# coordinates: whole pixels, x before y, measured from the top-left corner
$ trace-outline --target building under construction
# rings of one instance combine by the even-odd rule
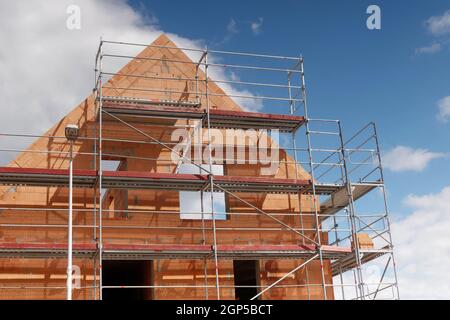
[[[0,299],[66,299],[68,288],[66,271],[72,255],[73,299],[399,299],[377,131],[372,122],[352,136],[344,137],[339,120],[309,118],[303,58],[178,47],[164,34],[149,45],[101,40],[95,59],[95,79],[93,93],[44,134],[1,132],[4,148],[0,150],[12,160],[0,168]],[[64,132],[68,125],[78,125],[79,135],[74,142],[68,140]],[[32,143],[22,151],[13,146],[21,139],[33,139]],[[71,186],[69,182],[71,162],[73,166]],[[69,217],[70,207],[73,211],[71,225]]]

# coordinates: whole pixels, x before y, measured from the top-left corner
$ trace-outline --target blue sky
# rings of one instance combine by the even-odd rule
[[[437,101],[449,94],[450,72],[449,48],[444,46],[439,53],[429,54],[416,52],[417,48],[426,47],[439,40],[428,31],[425,23],[429,17],[441,14],[450,8],[448,1],[338,1],[278,1],[276,7],[269,2],[257,1],[205,1],[169,3],[165,1],[130,1],[131,5],[155,20],[163,30],[192,39],[203,39],[209,46],[219,49],[269,53],[296,56],[304,54],[311,117],[339,119],[343,120],[344,132],[348,135],[367,122],[372,121],[377,122],[383,152],[387,151],[398,145],[403,145],[413,148],[425,148],[435,152],[447,153],[450,148],[450,126],[437,120]],[[434,160],[421,172],[391,172],[386,169],[386,179],[389,190],[391,212],[399,214],[406,210],[401,204],[403,198],[411,193],[419,194],[439,191],[449,183],[448,157]],[[368,30],[366,26],[366,9],[372,3],[381,7],[382,21],[382,30]],[[250,28],[252,22],[257,22],[259,18],[263,18],[260,34],[255,35]],[[235,21],[236,31],[227,40],[227,27],[231,20]]]

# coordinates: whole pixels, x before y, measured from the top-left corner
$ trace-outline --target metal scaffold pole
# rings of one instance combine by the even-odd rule
[[[98,56],[95,57],[94,72],[94,88],[93,92],[94,102],[94,110],[95,114],[99,114],[99,106],[98,102],[99,92],[98,83],[99,71]],[[98,239],[97,220],[97,207],[99,202],[97,201],[98,193],[98,189],[97,185],[94,185],[93,190],[93,240],[96,244]],[[94,121],[94,134],[95,136],[93,141],[94,145],[93,165],[95,171],[97,171],[98,165],[98,137],[98,126],[97,121]],[[97,287],[98,289],[97,280],[97,252],[93,259],[93,300],[97,300]],[[100,37],[100,41],[98,50],[98,54],[100,54],[101,47],[102,41]]]
[[[99,213],[99,228],[98,249],[99,271],[99,299],[102,300],[103,298],[103,208],[102,199],[103,177],[102,155],[103,153],[103,88],[102,90],[103,82],[102,67],[103,55],[103,44],[102,39],[100,43],[99,54],[99,79],[98,83],[99,97],[99,115],[98,113],[99,121],[99,151],[98,149],[99,157],[98,175]]]
[[[299,164],[297,152],[297,148],[296,137],[298,129],[297,129],[292,132],[292,147],[294,159],[295,173],[295,179],[299,179],[298,164]],[[303,208],[302,195],[298,192],[297,196],[299,204],[300,227],[302,231],[305,229],[304,227]],[[309,286],[309,275],[308,266],[306,263],[304,267],[305,269],[305,274],[307,287],[308,300],[312,299]],[[288,95],[290,99],[294,98],[293,97],[292,90],[292,73],[288,72],[287,76],[288,84]],[[296,108],[295,101],[291,99],[289,106],[289,114],[294,115]],[[305,245],[305,238],[301,236],[302,244]]]
[[[322,249],[321,228],[321,224],[319,221],[319,217],[318,213],[319,209],[317,206],[317,200],[316,183],[314,173],[314,165],[310,134],[311,132],[309,123],[308,104],[307,106],[306,89],[305,79],[304,64],[304,60],[301,56],[300,65],[301,88],[304,110],[306,133],[307,146],[308,152],[308,157],[311,171],[310,171],[312,183],[312,197],[316,232],[317,236],[318,248],[317,247],[320,263],[321,279],[322,283],[323,295],[324,300],[327,300],[327,291],[324,268],[324,262]]]
[[[202,164],[202,160],[197,158],[196,143],[202,144],[203,136],[202,137],[203,125],[203,121],[199,120],[197,124],[195,125],[193,134],[194,144],[190,143],[194,150],[189,149],[189,154],[193,154],[194,160],[192,161],[200,161],[200,164]],[[201,214],[202,234],[202,244],[206,244],[205,218],[204,192],[203,189],[200,192],[200,203],[201,207],[200,210]],[[199,93],[199,70],[201,61],[203,60],[204,54],[202,54],[197,65],[195,69],[195,97],[196,101],[199,106],[201,105],[201,101]],[[207,300],[209,299],[208,282],[208,259],[205,257],[203,261],[203,267],[205,299]],[[203,174],[201,168],[199,168],[199,174]]]
[[[393,271],[394,277],[394,284],[396,291],[397,295],[397,299],[400,299],[400,294],[398,284],[398,280],[396,266],[393,249],[394,248],[392,238],[390,224],[390,220],[388,214],[389,212],[388,207],[387,196],[385,186],[384,174],[383,170],[381,154],[377,130],[375,123],[371,122],[374,132],[374,137],[376,146],[376,150],[377,158],[379,166],[381,181],[382,185],[381,185],[383,197],[384,209],[385,217],[387,225],[389,240],[390,249],[392,250],[390,254],[390,259],[386,264],[386,270],[390,260],[392,260]],[[378,293],[378,288],[377,291]],[[376,293],[375,296],[376,298]]]
[[[73,274],[72,264],[73,266],[72,258],[73,254],[72,252],[73,242],[73,237],[72,233],[73,229],[73,216],[72,212],[73,212],[72,208],[73,204],[73,140],[70,140],[70,145],[69,180],[69,202],[68,225],[68,249],[67,272],[67,300],[72,300],[72,294]]]
[[[213,244],[214,260],[215,268],[216,286],[216,290],[217,300],[220,300],[219,268],[217,248],[216,216],[214,206],[214,174],[212,161],[211,136],[210,106],[209,98],[208,79],[208,49],[206,48],[204,53],[205,83],[205,98],[206,108],[207,126],[208,148],[209,179],[210,191],[211,210],[213,229]]]
[[[354,250],[356,265],[356,275],[355,280],[361,297],[364,301],[364,287],[362,275],[361,265],[361,261],[359,240],[357,234],[356,221],[351,182],[349,178],[348,170],[347,165],[347,157],[345,151],[345,146],[342,131],[341,123],[338,121],[339,134],[341,147],[340,146],[342,157],[343,165],[343,169],[346,189],[348,200],[348,209],[349,219],[351,224],[352,236],[354,246]]]

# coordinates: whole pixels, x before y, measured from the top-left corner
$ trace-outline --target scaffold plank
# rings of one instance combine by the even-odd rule
[[[343,273],[357,267],[357,264],[355,254],[353,253],[340,259],[333,262],[332,265],[332,270],[333,276]],[[381,249],[360,250],[361,256],[361,264],[365,264],[386,254],[393,252],[389,247],[385,247]]]
[[[249,258],[258,259],[297,259],[310,257],[310,255],[318,250],[316,246],[312,245],[218,245],[217,250],[219,257],[233,259],[251,259]],[[331,246],[321,246],[324,259],[336,259],[344,257],[351,253],[351,248]]]
[[[214,109],[210,111],[210,126],[214,128],[258,129],[277,129],[283,132],[292,132],[304,124],[305,120],[304,116],[299,116],[238,111]],[[103,102],[103,110],[116,116],[126,116],[129,121],[134,117],[141,119],[144,117],[150,118],[155,117],[178,119],[194,119],[206,121],[206,111],[184,106],[163,106],[159,104],[127,103],[107,100]]]
[[[159,259],[188,259],[211,258],[214,251],[212,245],[199,245],[179,244],[175,245],[157,244],[142,245],[130,244],[118,244],[104,243],[103,248],[103,259],[108,260],[136,260]],[[217,255],[221,259],[301,259],[310,256],[312,253],[317,252],[317,247],[310,245],[217,245]],[[0,257],[7,258],[67,258],[67,244],[63,243],[0,243]],[[98,250],[95,243],[73,244],[73,253],[76,258],[93,258]],[[326,259],[334,259],[343,258],[351,253],[351,249],[345,247],[323,246],[322,249],[323,254]]]
[[[67,244],[63,243],[0,243],[0,257],[5,258],[67,258]],[[91,259],[95,257],[96,249],[96,243],[84,243],[82,244],[73,244],[73,255],[77,258],[87,258]]]
[[[102,176],[102,187],[107,188],[148,189],[192,191],[210,190],[208,175],[192,174],[182,174],[160,173],[137,171],[103,171]],[[214,184],[230,192],[251,192],[274,193],[311,193],[311,180],[232,176],[214,176]],[[68,186],[68,178],[69,174],[68,170],[51,169],[18,168],[14,167],[0,167],[0,184],[7,185],[40,186],[57,186],[64,187]],[[74,187],[85,188],[94,187],[99,176],[97,171],[91,170],[74,170]],[[331,190],[329,186],[323,189],[317,187],[316,192],[321,194],[322,190],[326,195]],[[220,192],[219,188],[215,191]]]
[[[348,193],[347,187],[344,186],[332,194],[329,198],[321,204],[321,209],[320,213],[324,220],[335,214],[349,205],[350,199]],[[374,189],[379,185],[379,181],[372,183],[351,184],[352,198],[354,202]]]
[[[69,180],[69,169],[52,169],[30,168],[6,167],[0,167],[0,184],[7,185],[41,186],[68,186]],[[77,187],[84,187],[88,188],[94,186],[97,175],[96,170],[73,170],[73,184]]]

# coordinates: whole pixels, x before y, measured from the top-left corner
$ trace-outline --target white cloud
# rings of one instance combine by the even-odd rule
[[[0,37],[4,45],[0,49],[0,94],[2,101],[0,123],[2,132],[41,134],[66,114],[92,92],[94,60],[100,37],[110,40],[146,43],[150,43],[164,31],[158,27],[156,16],[148,20],[149,12],[140,14],[142,10],[135,10],[124,0],[105,1],[71,0],[50,0],[46,1],[0,1]],[[65,24],[69,16],[66,12],[68,5],[78,5],[81,11],[81,30],[69,30]],[[169,37],[180,46],[191,47],[203,47],[203,41],[188,39],[168,32]],[[234,99],[245,108],[256,110],[262,106],[261,101],[248,99]],[[252,95],[249,91],[237,89],[229,85],[220,85],[226,92],[244,95]],[[211,78],[229,79],[227,73],[220,71],[211,72]],[[20,149],[29,144],[31,140],[14,141],[14,147]],[[11,148],[12,144],[0,139],[0,145]],[[136,48],[128,54],[135,54],[143,48]]]
[[[257,35],[261,32],[262,24],[263,26],[263,18],[261,17],[259,17],[258,20],[251,23],[251,29],[254,34]]]
[[[232,17],[226,27],[226,32],[224,37],[222,40],[215,44],[218,47],[223,45],[231,40],[234,36],[235,35],[239,33],[239,31],[236,20],[235,21]]]
[[[430,34],[437,38],[432,44],[415,49],[415,54],[433,54],[442,51],[443,47],[448,44],[448,39],[444,38],[450,33],[450,9],[441,15],[433,16],[429,18],[425,21],[425,26]]]
[[[439,16],[433,16],[429,18],[426,22],[426,25],[428,29],[433,35],[438,36],[450,33],[450,10],[448,11],[447,11],[443,14]]]
[[[430,161],[445,156],[445,154],[436,152],[432,152],[426,149],[415,149],[405,146],[397,146],[386,153],[383,157],[383,163],[386,168],[390,170],[395,172],[410,171],[421,171],[425,169]]]
[[[239,31],[237,27],[237,25],[236,21],[232,18],[231,20],[230,18],[230,21],[227,26],[227,32],[232,33],[238,33]]]
[[[440,121],[447,122],[450,117],[450,96],[446,96],[438,101],[437,104],[439,111],[437,116]]]
[[[428,46],[422,47],[416,49],[416,54],[432,54],[441,51],[442,47],[443,46],[439,43],[437,43],[435,42]]]
[[[450,263],[450,186],[443,188],[439,193],[419,196],[415,195],[410,195],[404,200],[404,204],[412,209],[412,213],[406,217],[391,224],[395,251],[401,299],[450,299],[450,274],[448,270]]]
[[[154,25],[145,25],[143,19],[123,1],[56,0],[51,1],[1,1],[0,6],[0,38],[7,44],[0,48],[0,72],[1,76],[0,93],[2,100],[0,124],[2,132],[41,134],[50,127],[91,93],[93,86],[93,71],[95,54],[101,36],[115,40],[125,40],[149,43],[157,37],[160,31]],[[74,4],[80,7],[81,13],[81,30],[69,30],[65,24],[69,16],[66,12],[68,6]],[[17,148],[22,148],[32,141],[22,139],[13,144]],[[3,141],[4,145],[9,141]]]

